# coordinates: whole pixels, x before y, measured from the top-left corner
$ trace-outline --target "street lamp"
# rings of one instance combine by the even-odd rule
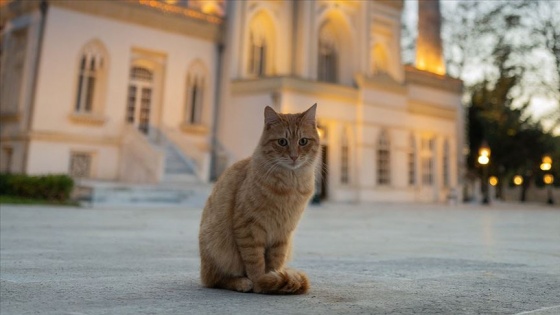
[[[513,183],[517,186],[519,186],[523,184],[523,177],[520,175],[515,175],[513,179]]]
[[[551,174],[545,174],[543,178],[544,183],[547,185],[547,203],[552,205],[554,202],[552,195],[552,185],[554,181],[554,176]],[[540,164],[540,169],[545,172],[551,170],[552,166],[552,159],[550,156],[546,155],[544,157],[543,155],[541,166]]]
[[[483,172],[482,185],[483,193],[483,197],[482,204],[489,204],[488,188],[488,179],[487,181],[488,173],[487,165],[488,165],[490,161],[490,156],[491,152],[490,148],[485,141],[484,141],[479,149],[479,155],[477,161],[482,166]]]
[[[543,155],[541,166],[540,164],[540,169],[544,171],[549,171],[552,167],[552,160],[550,156],[546,155],[544,157]]]

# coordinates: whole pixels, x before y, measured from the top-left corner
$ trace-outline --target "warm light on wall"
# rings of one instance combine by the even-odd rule
[[[325,134],[324,130],[321,126],[317,126],[317,131],[320,139],[322,140],[324,138]]]
[[[497,177],[495,176],[491,176],[489,179],[489,184],[493,186],[496,186],[498,183],[499,182]]]
[[[137,2],[137,3],[160,10],[166,13],[179,14],[188,17],[207,21],[214,24],[218,24],[222,23],[222,19],[218,17],[206,14],[202,12],[180,6],[167,3],[170,1],[164,2],[157,1],[151,0],[127,0],[130,1]]]
[[[443,55],[443,51],[441,39],[441,15],[439,7],[439,1],[435,0],[418,1],[418,33],[416,45],[416,65],[417,69],[440,75],[445,75],[445,65]]]
[[[431,52],[426,52],[422,53],[417,53],[417,60],[416,67],[420,70],[431,72],[440,75],[445,75],[445,67],[443,63],[443,57],[439,56],[435,53]]]
[[[549,185],[553,183],[554,181],[554,176],[550,174],[546,174],[545,176],[544,174],[543,180],[545,184]]]
[[[523,177],[520,175],[516,175],[513,179],[513,183],[517,186],[521,185],[522,183],[523,185]]]
[[[201,10],[203,13],[208,14],[213,14],[217,15],[220,14],[220,8],[217,2],[209,0],[204,2],[203,3]]]

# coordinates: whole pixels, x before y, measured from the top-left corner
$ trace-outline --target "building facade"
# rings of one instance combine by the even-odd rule
[[[160,1],[125,0],[119,1],[9,1],[2,3],[1,110],[1,171],[21,172],[30,174],[67,173],[77,178],[138,183],[157,183],[172,180],[209,182],[229,165],[251,154],[262,132],[264,107],[269,105],[281,112],[299,112],[316,103],[322,139],[324,168],[317,187],[323,197],[337,201],[442,201],[459,190],[462,140],[461,82],[446,76],[442,60],[437,1],[419,10],[434,22],[421,25],[417,67],[403,65],[400,56],[400,38],[402,1],[281,0],[277,1]]]

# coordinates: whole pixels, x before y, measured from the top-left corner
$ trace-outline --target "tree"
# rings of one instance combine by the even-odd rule
[[[519,38],[529,38],[536,23],[526,19],[524,11],[531,6],[529,2],[508,3],[504,2],[483,3],[479,2],[464,2],[457,5],[458,12],[453,18],[451,28],[456,33],[446,45],[452,52],[448,61],[448,67],[451,72],[455,71],[460,75],[465,75],[472,71],[469,67],[476,65],[483,68],[466,81],[466,98],[469,104],[467,109],[468,137],[470,152],[467,161],[469,171],[475,174],[481,171],[476,161],[479,147],[484,139],[492,149],[491,163],[488,167],[491,174],[499,177],[498,195],[502,194],[503,184],[517,174],[525,175],[525,179],[520,199],[525,201],[525,194],[530,185],[540,178],[539,165],[544,154],[559,154],[555,141],[559,139],[544,129],[540,123],[532,118],[527,109],[533,96],[546,92],[553,95],[548,88],[551,78],[541,78],[540,70],[528,56],[534,55],[536,51],[544,51],[543,46],[544,41],[537,38],[529,40],[519,40]]]

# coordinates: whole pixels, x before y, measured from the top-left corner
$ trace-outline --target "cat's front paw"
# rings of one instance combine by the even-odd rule
[[[243,293],[250,292],[252,289],[253,291],[253,282],[248,278],[241,278],[243,279],[239,279],[235,287],[236,291],[241,292],[245,292]]]

